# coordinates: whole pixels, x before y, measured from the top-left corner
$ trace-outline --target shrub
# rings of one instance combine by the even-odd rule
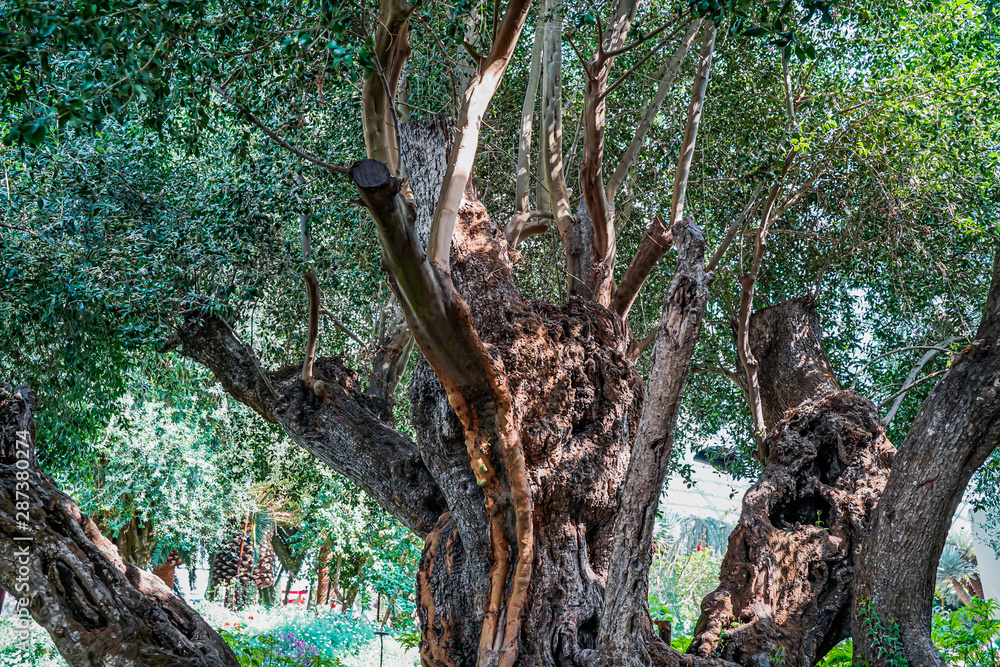
[[[997,667],[1000,663],[995,639],[1000,635],[1000,621],[993,618],[997,610],[997,600],[984,601],[974,597],[968,605],[957,610],[936,615],[932,628],[932,638],[947,663],[958,665],[975,665],[979,667]]]
[[[339,667],[343,664],[338,659],[326,657],[313,645],[297,637],[292,633],[281,633],[254,635],[244,634],[238,630],[231,632],[224,629],[219,633],[233,650],[239,661],[241,667]]]
[[[360,649],[375,638],[374,629],[368,621],[362,618],[354,618],[338,612],[316,616],[309,614],[283,615],[271,629],[271,633],[277,635],[290,634],[314,646],[324,655],[331,658],[348,654],[356,654]]]
[[[32,665],[36,667],[67,667],[65,663],[46,631],[32,621],[31,628],[29,655],[25,656],[20,647],[20,638],[15,627],[10,618],[6,618],[0,622],[0,667],[21,667],[25,665]]]

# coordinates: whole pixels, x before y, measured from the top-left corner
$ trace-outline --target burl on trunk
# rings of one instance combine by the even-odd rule
[[[648,558],[651,546],[651,523],[670,445],[668,437],[652,443],[638,440],[643,392],[641,379],[627,356],[628,338],[620,316],[603,306],[575,297],[561,307],[522,299],[513,282],[504,237],[470,190],[463,204],[452,247],[452,280],[470,308],[473,323],[510,390],[525,463],[533,508],[533,566],[520,635],[517,665],[573,664],[599,649],[601,624],[624,615],[650,627],[644,586],[630,586],[610,610],[606,596],[618,542],[627,535],[640,560]],[[445,390],[426,362],[421,361],[410,388],[413,422],[425,463],[440,484],[450,508],[428,537],[418,579],[422,658],[426,665],[475,666],[481,628],[490,593],[491,529],[480,490],[469,464],[465,428],[451,408]],[[679,232],[684,260],[668,296],[669,321],[661,326],[667,342],[660,353],[663,368],[671,357],[679,361],[669,371],[674,399],[680,390],[707,296],[707,280],[700,270],[703,241],[686,229]],[[418,204],[438,186],[423,181],[435,172],[425,156],[419,172],[411,172],[411,182]],[[633,462],[642,447],[659,446],[642,464],[652,469],[645,471]],[[630,475],[644,482],[628,499],[625,490]],[[419,126],[404,128],[404,154]],[[421,230],[425,213],[418,208],[415,229]],[[628,638],[637,642],[653,641],[651,633]]]
[[[886,438],[879,413],[871,401],[852,392],[839,389],[822,348],[815,298],[808,296],[778,304],[754,314],[749,331],[753,354],[758,360],[763,412],[768,430],[768,458],[759,479],[745,495],[740,520],[730,539],[717,590],[706,597],[689,652],[706,657],[714,654],[745,665],[779,664],[805,667],[813,665],[850,633],[852,585],[860,538],[866,533],[870,513],[882,491],[896,450]]]

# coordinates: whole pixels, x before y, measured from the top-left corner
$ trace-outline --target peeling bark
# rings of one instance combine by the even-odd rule
[[[38,467],[33,457],[21,458],[17,432],[28,432],[32,449],[34,444],[33,395],[29,388],[0,384],[0,585],[25,601],[32,617],[49,633],[64,659],[74,667],[160,666],[164,664],[195,667],[238,667],[237,659],[218,634],[196,613],[168,589],[158,577],[123,561],[114,545],[100,533],[96,525]]]

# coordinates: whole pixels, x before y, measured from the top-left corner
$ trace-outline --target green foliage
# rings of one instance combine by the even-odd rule
[[[233,650],[239,661],[241,667],[339,667],[343,664],[339,659],[325,657],[315,646],[291,633],[262,634],[253,636],[236,630],[231,632],[220,628],[220,635]]]
[[[885,622],[880,618],[874,604],[869,600],[863,600],[858,611],[858,615],[868,639],[881,660],[891,667],[905,667],[909,664],[903,653],[903,647],[900,628],[897,622],[893,620]]]
[[[853,663],[853,642],[849,639],[845,639],[836,645],[817,665],[817,667],[850,667]]]
[[[409,650],[418,647],[421,640],[421,634],[418,627],[414,626],[399,631],[395,634],[395,638],[404,650]]]
[[[997,600],[982,600],[974,597],[968,605],[957,610],[935,615],[932,627],[932,639],[940,651],[946,663],[954,665],[975,665],[981,667],[995,667],[1000,664],[997,641],[1000,636],[1000,621],[995,618],[998,609]]]
[[[372,625],[362,618],[353,618],[349,615],[338,613],[332,613],[313,616],[282,616],[272,630],[272,634],[290,641],[297,640],[311,645],[323,655],[329,658],[355,653],[375,637]]]
[[[115,535],[135,518],[142,524],[152,523],[161,553],[173,548],[189,554],[204,554],[229,537],[226,526],[245,512],[252,499],[252,486],[262,478],[267,466],[258,460],[245,431],[252,423],[244,408],[225,398],[210,396],[194,398],[189,404],[170,407],[160,402],[127,397],[120,402],[119,415],[113,418],[93,448],[94,463],[76,467],[60,475],[63,486],[72,493],[82,510],[93,516],[107,533]]]
[[[0,667],[23,667],[28,664],[37,667],[66,667],[66,663],[58,652],[48,634],[40,627],[33,622],[29,623],[31,628],[28,656],[21,649],[20,637],[13,621],[13,616],[0,620]]]
[[[957,591],[955,581],[960,585],[967,585],[968,578],[972,576],[978,576],[977,564],[974,549],[970,540],[961,541],[950,536],[946,543],[939,560],[936,575],[936,597],[942,604],[942,610],[946,604],[954,609],[963,605]]]
[[[682,653],[686,653],[687,650],[692,640],[692,636],[674,635],[671,638],[671,647]]]
[[[658,620],[670,620],[674,633],[682,635],[692,632],[699,616],[701,599],[718,585],[718,574],[730,527],[715,521],[690,517],[684,521],[673,515],[667,515],[661,520],[654,547],[654,556],[649,579],[649,607],[651,617]]]

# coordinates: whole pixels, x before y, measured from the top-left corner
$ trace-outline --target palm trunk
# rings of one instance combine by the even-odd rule
[[[319,565],[317,569],[317,606],[322,608],[326,606],[329,600],[330,586],[329,576],[330,574],[331,550],[330,546],[327,541],[320,547],[319,558]]]
[[[975,596],[982,600],[986,599],[983,589],[980,575],[976,574],[969,577],[968,581]]]
[[[959,579],[952,577],[949,580],[963,605],[968,605],[972,598]]]
[[[176,563],[169,560],[151,572],[156,576],[161,579],[168,589],[173,590],[175,581],[175,573]]]

